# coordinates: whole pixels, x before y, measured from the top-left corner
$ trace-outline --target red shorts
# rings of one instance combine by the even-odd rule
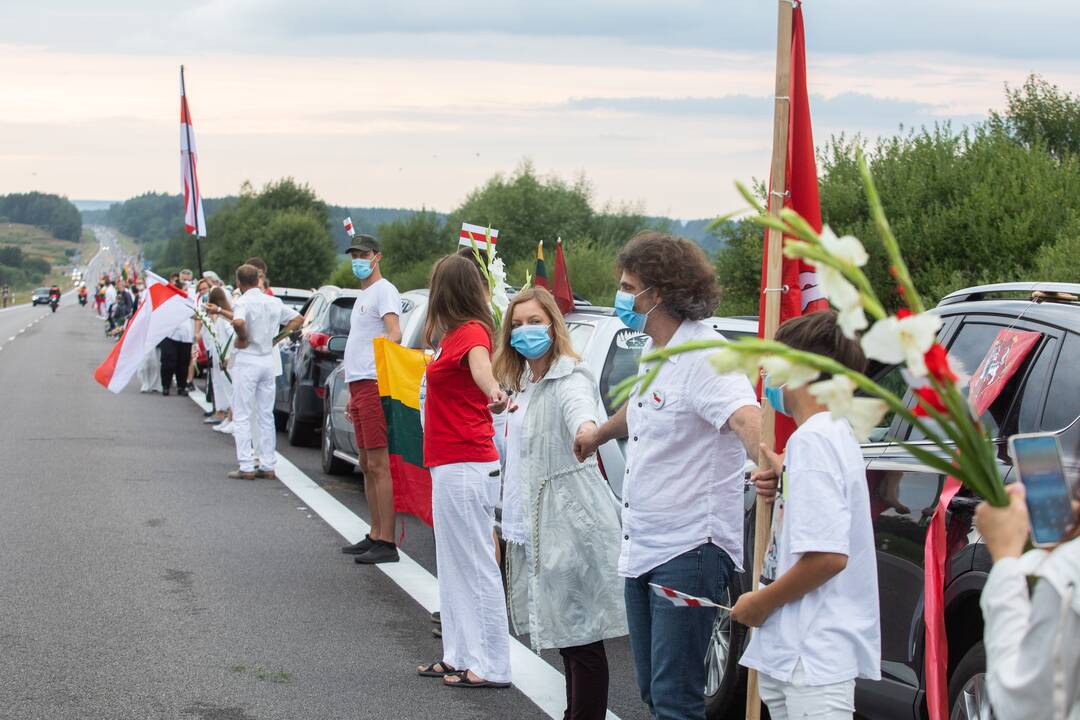
[[[378,449],[387,447],[387,427],[376,380],[355,380],[348,384],[350,393],[349,409],[354,427],[357,447],[361,449]]]

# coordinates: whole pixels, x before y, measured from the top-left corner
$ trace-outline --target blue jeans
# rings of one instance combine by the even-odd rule
[[[635,673],[641,696],[655,720],[704,720],[705,657],[716,613],[715,609],[678,606],[655,594],[648,584],[652,582],[689,594],[718,601],[722,599],[735,565],[730,557],[716,545],[705,544],[672,559],[636,578],[626,578],[624,590],[630,641],[635,664]]]

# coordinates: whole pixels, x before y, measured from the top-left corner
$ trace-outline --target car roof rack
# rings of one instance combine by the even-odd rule
[[[984,285],[960,290],[949,294],[938,303],[939,307],[954,304],[996,299],[1026,299],[1038,302],[1080,302],[1080,283],[1042,282],[1011,282]]]

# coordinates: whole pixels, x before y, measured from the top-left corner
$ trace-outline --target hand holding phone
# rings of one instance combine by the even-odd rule
[[[1076,516],[1072,503],[1072,493],[1064,471],[1058,439],[1051,433],[1013,435],[1009,439],[1009,451],[1014,461],[1017,472],[1025,490],[1025,498],[1030,520],[1032,542],[1037,547],[1049,547],[1060,543],[1072,526]]]

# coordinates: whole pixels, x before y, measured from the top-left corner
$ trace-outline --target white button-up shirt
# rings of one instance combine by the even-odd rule
[[[709,351],[699,351],[670,357],[644,395],[631,395],[627,412],[628,448],[622,512],[624,534],[619,561],[619,574],[636,578],[681,554],[706,543],[714,543],[730,555],[737,569],[742,569],[743,501],[743,474],[747,456],[741,441],[727,423],[733,413],[743,407],[758,407],[755,393],[746,375],[717,373],[709,362]],[[669,342],[669,347],[697,339],[717,339],[717,332],[703,323],[685,320]],[[652,350],[651,339],[643,350],[643,356]]]
[[[245,292],[235,303],[233,313],[234,320],[244,320],[247,339],[247,346],[236,350],[237,355],[261,356],[269,356],[273,349],[273,340],[282,326],[299,316],[297,312],[275,297],[266,294],[258,288],[252,288]]]

